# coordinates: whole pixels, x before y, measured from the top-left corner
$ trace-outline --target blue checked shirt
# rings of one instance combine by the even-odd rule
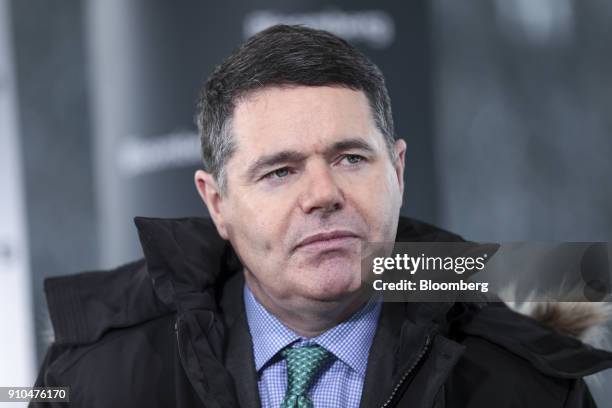
[[[380,301],[371,301],[347,320],[314,338],[304,339],[285,326],[259,303],[245,283],[244,290],[244,299],[248,324],[253,343],[255,366],[258,376],[258,386],[262,408],[275,408],[279,407],[285,395],[287,383],[286,363],[279,351],[291,344],[294,348],[317,343],[334,355],[333,362],[318,376],[314,380],[309,389],[308,394],[315,408],[359,407],[369,352],[377,326],[381,308]]]

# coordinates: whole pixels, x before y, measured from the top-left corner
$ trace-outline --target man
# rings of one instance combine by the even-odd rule
[[[206,171],[196,171],[194,183],[213,220],[194,218],[168,220],[136,218],[145,259],[110,271],[47,279],[46,291],[56,338],[44,361],[37,385],[70,385],[72,407],[433,407],[580,407],[595,406],[581,377],[612,366],[612,355],[555,332],[498,304],[456,303],[381,303],[367,298],[361,280],[361,243],[391,241],[461,241],[461,237],[414,220],[400,218],[406,143],[394,137],[390,102],[382,74],[372,62],[346,42],[326,32],[297,26],[275,26],[252,37],[215,69],[202,92],[197,119]]]

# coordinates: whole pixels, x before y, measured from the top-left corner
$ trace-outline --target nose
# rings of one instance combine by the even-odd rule
[[[312,163],[311,168],[306,171],[306,182],[300,198],[300,205],[304,213],[309,214],[314,212],[329,213],[336,211],[342,208],[344,204],[344,196],[342,190],[335,179],[328,163],[324,162]]]

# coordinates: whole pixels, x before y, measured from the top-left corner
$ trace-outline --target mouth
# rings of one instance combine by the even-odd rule
[[[332,231],[319,233],[309,236],[302,240],[295,246],[294,251],[300,250],[317,251],[340,249],[346,247],[355,243],[355,241],[359,240],[359,236],[351,231],[341,230],[336,230]]]

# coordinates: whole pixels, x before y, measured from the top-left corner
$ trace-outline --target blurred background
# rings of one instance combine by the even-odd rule
[[[470,239],[486,241],[609,241],[612,229],[612,3],[604,0],[476,0],[468,2],[445,0],[390,1],[226,0],[221,3],[201,0],[0,0],[0,322],[0,386],[32,384],[51,335],[43,289],[44,277],[110,267],[140,257],[140,248],[132,220],[135,215],[163,217],[201,216],[206,214],[193,186],[192,175],[200,163],[199,144],[192,119],[198,90],[216,64],[247,37],[275,23],[300,23],[334,32],[356,45],[374,60],[385,74],[393,105],[397,136],[407,140],[406,189],[402,213],[453,230]],[[612,374],[606,373],[590,385],[601,406],[612,406]]]

